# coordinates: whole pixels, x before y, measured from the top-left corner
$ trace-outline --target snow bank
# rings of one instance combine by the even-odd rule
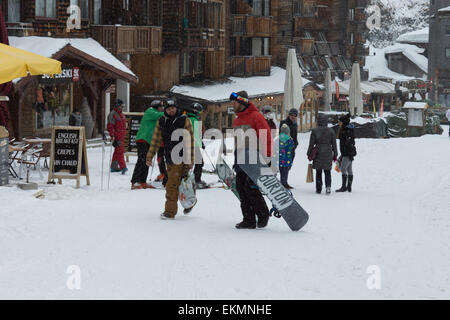
[[[322,195],[315,194],[314,185],[305,183],[308,161],[305,155],[311,133],[299,134],[299,148],[289,178],[294,196],[310,214],[310,221],[301,232],[291,232],[282,219],[271,218],[265,230],[237,230],[233,226],[242,219],[239,202],[232,192],[221,188],[197,191],[198,203],[188,217],[179,212],[175,221],[164,221],[158,218],[164,207],[165,190],[130,190],[130,180],[136,159],[131,156],[128,175],[111,174],[110,191],[100,191],[102,149],[88,149],[92,186],[86,186],[83,177],[80,190],[74,189],[75,181],[65,181],[62,186],[46,185],[46,178],[39,180],[36,170],[31,170],[31,180],[38,183],[48,196],[40,201],[31,195],[36,191],[24,191],[14,187],[0,187],[0,299],[170,299],[175,300],[224,299],[450,299],[450,253],[449,249],[450,221],[449,213],[450,173],[447,169],[450,152],[446,125],[445,134],[401,139],[357,139],[358,154],[353,164],[354,174],[353,193]],[[80,267],[81,290],[69,290],[66,284],[71,274],[67,274],[68,266]],[[381,290],[368,290],[369,266],[378,266],[381,273]],[[332,170],[332,191],[340,186],[341,175]],[[206,149],[210,154],[219,147],[218,142],[207,142]],[[217,183],[217,176],[204,173],[203,180]],[[210,161],[205,158],[205,169],[212,169]],[[159,172],[156,167],[151,173],[153,180]]]

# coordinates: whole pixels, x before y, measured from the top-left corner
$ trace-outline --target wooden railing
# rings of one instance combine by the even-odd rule
[[[153,26],[122,26],[100,25],[91,25],[92,37],[105,47],[109,51],[114,54],[128,53],[129,54],[147,53],[157,54],[161,53],[162,45],[162,28]]]
[[[210,50],[225,49],[225,30],[221,29],[217,30],[216,29],[196,28],[189,28],[185,30],[187,31],[185,39],[185,44],[187,48],[206,50]]]
[[[272,24],[273,18],[265,16],[239,15],[233,15],[232,26],[232,32],[233,36],[258,37],[271,37]]]
[[[318,31],[327,30],[329,27],[329,22],[325,19],[319,19],[315,17],[295,17],[294,19],[295,23],[295,27],[294,32],[295,32],[295,36],[303,36],[303,31],[308,30]]]
[[[271,56],[233,56],[231,60],[231,74],[234,76],[244,77],[255,76],[263,76],[270,75],[271,61]]]

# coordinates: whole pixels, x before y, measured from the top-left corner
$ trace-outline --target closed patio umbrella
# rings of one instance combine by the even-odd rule
[[[350,113],[353,115],[358,114],[356,115],[361,115],[363,112],[363,100],[361,88],[360,70],[359,63],[354,63],[353,65],[351,78],[350,82],[349,97],[349,105]]]
[[[291,108],[299,109],[301,105],[304,101],[303,94],[303,83],[300,69],[297,58],[295,49],[288,49],[288,53],[286,69],[286,73],[284,89],[284,96],[283,100],[284,112],[286,116]]]

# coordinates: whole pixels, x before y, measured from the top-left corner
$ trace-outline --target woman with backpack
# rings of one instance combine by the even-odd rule
[[[335,192],[352,192],[353,172],[352,167],[352,163],[357,153],[356,151],[354,135],[354,125],[350,123],[350,113],[339,118],[339,125],[338,138],[340,141],[340,148],[339,167],[342,173],[342,187]]]

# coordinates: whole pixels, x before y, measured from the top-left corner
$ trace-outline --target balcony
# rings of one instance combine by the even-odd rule
[[[210,51],[219,50],[224,50],[225,46],[225,30],[223,29],[215,30],[217,29],[197,28],[189,28],[185,30],[187,31],[185,39],[185,46],[188,48],[193,49]]]
[[[265,16],[239,15],[233,15],[232,28],[232,35],[235,37],[239,36],[246,37],[271,37],[272,23],[273,18]]]
[[[93,38],[109,51],[114,54],[160,54],[162,47],[162,28],[153,26],[123,26],[101,25],[92,25],[91,28]]]
[[[329,27],[329,22],[323,18],[319,19],[315,17],[295,17],[294,19],[295,27],[294,32],[295,30],[295,36],[300,37],[301,37],[304,31],[326,31]]]
[[[232,56],[231,63],[231,75],[240,77],[261,76],[270,76],[271,60],[271,56]]]

